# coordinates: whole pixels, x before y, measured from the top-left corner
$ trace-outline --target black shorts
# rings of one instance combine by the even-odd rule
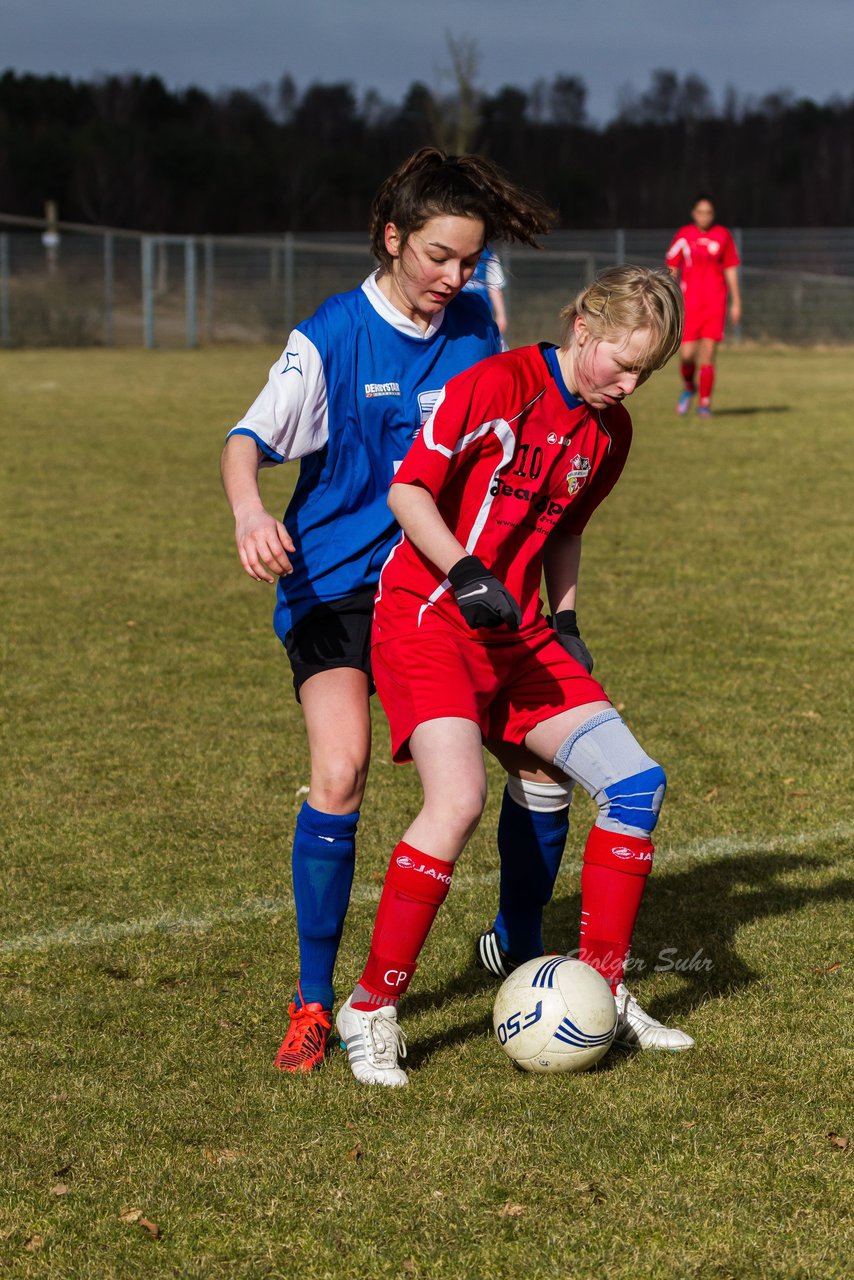
[[[308,678],[322,671],[344,667],[364,671],[370,679],[369,692],[374,692],[370,661],[372,616],[375,588],[368,588],[343,598],[318,604],[287,633],[284,642],[293,673],[294,690],[298,703],[300,687]]]

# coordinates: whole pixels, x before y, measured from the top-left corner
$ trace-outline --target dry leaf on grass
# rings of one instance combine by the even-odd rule
[[[415,1260],[410,1258],[403,1261],[402,1266],[403,1271],[409,1274],[415,1273],[416,1265]]]
[[[360,1162],[364,1157],[364,1152],[361,1142],[357,1142],[353,1148],[347,1153],[346,1160],[356,1163]]]
[[[827,1134],[831,1147],[841,1150],[848,1150],[850,1145],[850,1138],[839,1135],[832,1131]]]
[[[130,1225],[138,1225],[148,1234],[151,1239],[159,1239],[161,1234],[159,1225],[148,1219],[144,1215],[142,1210],[130,1208],[122,1211],[119,1215],[119,1219],[123,1222]]]
[[[51,1187],[51,1193],[56,1196],[63,1196],[68,1194],[69,1189],[67,1185],[63,1183],[59,1183]]]
[[[813,972],[820,974],[830,974],[836,972],[843,967],[843,962],[835,962],[827,966],[818,966],[813,969]]]
[[[718,788],[714,787],[706,793],[703,797],[704,802],[709,802],[717,797],[718,793]]]
[[[37,1234],[34,1234],[26,1239],[23,1246],[27,1251],[35,1251],[42,1247],[44,1240],[42,1236]]]
[[[525,1212],[525,1206],[513,1203],[509,1199],[499,1211],[499,1216],[506,1217],[515,1217],[519,1216]]]

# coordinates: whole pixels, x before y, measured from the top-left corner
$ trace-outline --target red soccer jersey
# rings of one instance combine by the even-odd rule
[[[677,232],[666,255],[666,266],[680,270],[680,282],[686,305],[695,303],[701,305],[725,304],[727,292],[724,269],[741,264],[731,233],[725,227],[716,224],[703,232],[692,223],[682,227]]]
[[[396,474],[394,483],[419,483],[430,491],[446,524],[470,554],[476,555],[507,586],[522,608],[523,629],[537,622],[542,608],[539,597],[544,543],[560,522],[562,531],[579,534],[621,474],[631,442],[631,420],[621,404],[598,412],[559,388],[543,349],[533,345],[487,359],[448,382],[433,413]],[[428,613],[471,635],[458,609],[447,578],[402,535],[382,569],[375,609],[374,642],[415,631]],[[476,634],[488,644],[493,633],[482,629]]]

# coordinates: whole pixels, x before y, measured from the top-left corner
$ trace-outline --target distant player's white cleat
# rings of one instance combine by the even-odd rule
[[[696,1042],[680,1029],[665,1026],[643,1010],[624,984],[620,983],[615,994],[617,1010],[617,1021],[613,1044],[627,1048],[664,1050],[676,1052],[692,1048]]]
[[[370,1010],[353,1009],[349,998],[339,1011],[336,1020],[336,1027],[348,1053],[350,1067],[357,1080],[363,1083],[395,1087],[408,1085],[408,1077],[397,1060],[406,1056],[405,1035],[397,1020],[396,1009],[392,1006],[384,1006]]]

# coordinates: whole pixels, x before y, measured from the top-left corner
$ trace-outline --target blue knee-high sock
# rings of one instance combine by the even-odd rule
[[[502,948],[519,962],[543,954],[542,927],[543,909],[550,900],[564,850],[569,824],[569,807],[549,812],[532,811],[518,804],[505,788],[498,828],[498,847],[500,859],[500,881],[499,910],[494,926]]]
[[[300,987],[303,1003],[319,1002],[326,1009],[331,1008],[334,999],[333,972],[350,896],[355,864],[355,835],[360,813],[333,815],[317,811],[305,801],[297,817],[292,856],[293,886],[296,909],[300,956]]]

